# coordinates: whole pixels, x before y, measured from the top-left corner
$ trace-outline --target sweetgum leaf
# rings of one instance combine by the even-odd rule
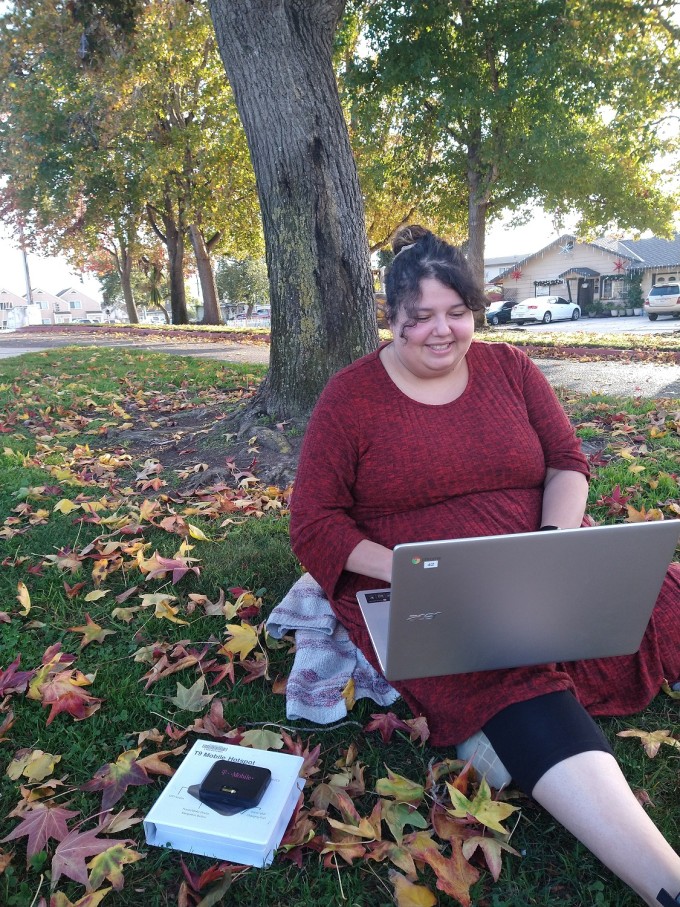
[[[137,762],[137,757],[140,752],[139,748],[123,752],[115,762],[106,764],[99,769],[91,780],[82,785],[81,790],[88,792],[102,791],[102,810],[109,810],[122,797],[129,786],[139,786],[152,783],[144,767]]]
[[[84,886],[88,886],[88,875],[85,861],[89,857],[102,853],[115,845],[123,845],[134,842],[127,840],[121,840],[97,837],[102,828],[98,827],[83,833],[74,828],[58,845],[52,861],[52,873],[51,886],[54,890],[62,874]]]
[[[51,838],[61,842],[68,834],[67,821],[80,813],[58,806],[49,807],[44,804],[38,804],[24,814],[19,824],[9,835],[1,840],[5,843],[27,835],[27,865],[29,865],[30,857],[46,849],[47,841]]]

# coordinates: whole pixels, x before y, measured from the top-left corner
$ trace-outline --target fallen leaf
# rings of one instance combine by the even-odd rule
[[[241,738],[240,745],[258,749],[269,750],[267,749],[280,750],[283,746],[283,741],[281,734],[264,729],[246,731]]]
[[[43,752],[42,750],[36,749],[12,760],[5,773],[13,780],[18,780],[22,775],[32,782],[42,781],[53,773],[55,764],[61,761],[61,756]]]
[[[462,844],[462,853],[468,861],[478,847],[482,851],[488,868],[492,875],[493,879],[497,882],[500,876],[502,865],[502,851],[508,852],[516,856],[521,856],[518,852],[505,842],[495,837],[487,836],[475,836],[465,840]]]
[[[140,766],[137,760],[140,750],[134,749],[123,752],[117,759],[115,763],[108,763],[100,767],[91,780],[82,785],[80,789],[86,792],[102,791],[102,810],[106,811],[112,808],[124,794],[129,786],[142,786],[152,783],[144,767]]]
[[[258,635],[257,630],[247,623],[241,623],[240,625],[232,624],[227,625],[225,632],[229,634],[228,639],[219,651],[219,654],[227,654],[232,653],[239,656],[240,660],[244,660],[248,655],[258,644]]]
[[[112,889],[109,887],[94,891],[88,892],[75,902],[71,902],[63,892],[56,892],[51,895],[50,902],[50,907],[97,907],[106,896]]]
[[[115,631],[104,629],[92,620],[89,614],[86,612],[86,624],[81,626],[75,626],[67,628],[71,632],[82,634],[82,638],[80,644],[81,649],[95,641],[101,644],[108,635],[115,635]]]
[[[396,716],[393,712],[371,714],[371,721],[363,727],[366,733],[377,729],[380,733],[384,743],[389,743],[395,730],[403,730],[410,734],[411,730],[410,726],[404,721]]]
[[[412,781],[398,774],[394,773],[387,767],[388,777],[379,779],[376,783],[376,791],[380,796],[393,798],[398,801],[416,805],[420,803],[424,795],[424,789],[423,785]]]
[[[62,671],[51,677],[43,685],[41,691],[41,697],[43,705],[52,707],[46,723],[48,726],[58,714],[65,712],[69,714],[76,720],[83,720],[89,717],[100,708],[102,700],[92,696],[81,689],[82,686],[89,685],[91,681],[80,672],[81,671]]]
[[[121,843],[117,843],[95,856],[86,866],[91,870],[87,887],[97,890],[106,878],[115,890],[118,891],[122,890],[124,883],[123,866],[139,861],[144,856],[126,847]]]
[[[187,711],[196,712],[203,711],[217,693],[207,694],[202,693],[205,687],[205,678],[201,676],[192,686],[188,688],[177,682],[176,686],[177,688],[176,696],[170,698],[170,701],[179,708]]]
[[[670,730],[659,730],[652,732],[648,732],[632,729],[618,732],[617,736],[624,737],[636,737],[640,738],[645,751],[650,758],[654,758],[657,755],[662,743],[680,749],[680,741],[672,737]]]
[[[2,839],[2,844],[27,835],[27,866],[32,856],[46,849],[47,842],[50,838],[61,842],[68,834],[67,821],[80,813],[55,805],[50,805],[39,803],[23,815],[20,824],[8,835]]]
[[[462,818],[470,816],[486,826],[503,834],[507,834],[506,830],[500,823],[518,809],[505,802],[492,800],[490,788],[485,778],[482,778],[478,791],[473,800],[471,801],[453,785],[448,782],[446,784],[451,798],[452,806],[448,811],[453,817]]]
[[[388,874],[390,882],[393,886],[397,907],[434,907],[437,903],[437,897],[427,887],[414,883],[395,870],[390,869]]]
[[[31,609],[31,602],[30,595],[26,586],[22,581],[19,581],[17,585],[17,599],[23,609],[19,612],[25,618],[29,613]]]
[[[51,886],[53,890],[63,874],[74,881],[86,886],[88,885],[88,876],[85,862],[86,858],[102,853],[115,845],[123,845],[134,842],[126,840],[106,839],[97,837],[101,830],[100,826],[84,833],[74,829],[58,844],[52,862],[52,871]]]
[[[351,711],[356,703],[355,694],[355,688],[354,679],[350,677],[342,691],[341,696],[345,701],[347,711]]]

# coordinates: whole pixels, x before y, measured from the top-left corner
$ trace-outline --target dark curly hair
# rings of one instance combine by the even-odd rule
[[[387,319],[392,324],[396,322],[399,312],[403,310],[408,319],[403,328],[413,326],[422,295],[421,280],[428,278],[433,278],[457,292],[468,308],[474,312],[485,309],[486,301],[483,290],[475,278],[463,252],[420,225],[409,225],[400,229],[392,240],[392,247],[395,257],[387,272],[385,280]]]

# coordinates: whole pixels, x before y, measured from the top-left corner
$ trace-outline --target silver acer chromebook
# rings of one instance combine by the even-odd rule
[[[680,534],[680,520],[661,521],[398,545],[394,550],[391,588],[359,592],[357,597],[384,675],[391,681],[635,653],[638,649]]]

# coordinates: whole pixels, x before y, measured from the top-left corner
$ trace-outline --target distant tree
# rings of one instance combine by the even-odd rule
[[[235,304],[246,304],[249,315],[255,305],[269,302],[269,284],[265,260],[254,258],[247,258],[240,260],[228,259],[224,258],[218,261],[216,269],[216,282],[220,299],[224,302]]]
[[[271,298],[272,336],[269,372],[256,401],[259,408],[282,416],[308,414],[330,374],[377,346],[377,327],[361,194],[333,70],[333,42],[346,0],[209,0],[219,47],[245,130],[256,177],[262,215]]]
[[[516,211],[528,204],[540,204],[558,216],[574,209],[581,214],[581,231],[618,227],[668,231],[674,204],[652,162],[665,147],[658,122],[671,111],[680,90],[678,28],[673,23],[674,0],[644,4],[631,0],[437,0],[409,5],[397,0],[365,4],[362,39],[347,76],[354,91],[349,110],[362,135],[387,111],[395,113],[389,134],[397,137],[399,157],[411,187],[406,196],[418,201],[426,183],[448,188],[428,198],[434,216],[443,214],[452,223],[467,221],[467,250],[472,265],[482,278],[485,227],[507,209]]]
[[[173,322],[187,321],[185,242],[191,242],[202,287],[206,322],[217,323],[220,317],[210,255],[216,252],[258,253],[262,247],[255,183],[245,138],[216,48],[212,23],[204,6],[179,0],[151,0],[147,2],[46,4],[36,0],[23,0],[0,19],[0,106],[8,114],[0,120],[0,174],[6,175],[4,218],[20,221],[30,242],[44,250],[64,252],[81,266],[103,249],[118,271],[130,321],[137,321],[131,275],[148,244],[143,228],[146,220],[167,248]]]

